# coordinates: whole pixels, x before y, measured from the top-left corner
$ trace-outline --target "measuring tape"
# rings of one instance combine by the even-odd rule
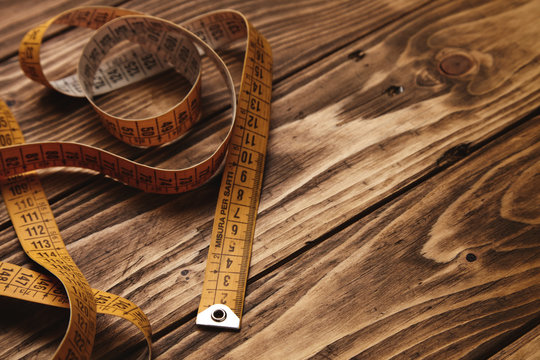
[[[12,264],[0,262],[0,285],[3,289],[0,294],[6,296],[32,302],[59,307],[70,308],[70,302],[62,285],[57,279],[48,275],[41,273]],[[144,313],[137,305],[126,299],[110,293],[92,288],[92,293],[96,307],[98,313],[117,316],[125,319],[133,323],[144,335],[148,345],[150,359],[151,355],[151,327],[148,319]],[[76,322],[82,327],[85,320],[78,312],[75,316]],[[74,344],[80,343],[84,338],[81,337],[75,337]],[[68,352],[65,354],[69,359],[75,352]]]
[[[269,127],[272,73],[272,58],[269,43],[240,13],[232,10],[217,11],[196,18],[180,26],[165,20],[128,10],[106,7],[85,7],[67,11],[26,33],[19,49],[20,65],[26,75],[35,81],[70,96],[85,96],[99,114],[105,127],[118,139],[136,146],[162,145],[173,141],[189,130],[201,117],[201,53],[205,54],[218,69],[229,91],[232,114],[231,126],[225,138],[211,155],[197,164],[183,169],[164,169],[141,164],[92,146],[71,142],[24,143],[21,131],[6,105],[0,101],[0,146],[0,172],[2,192],[15,229],[25,252],[35,261],[51,272],[60,282],[49,276],[6,263],[0,263],[0,294],[25,300],[70,308],[71,316],[66,334],[55,354],[54,359],[89,359],[94,341],[96,312],[118,315],[134,323],[143,333],[151,350],[151,335],[149,322],[143,312],[129,301],[108,293],[92,289],[67,252],[38,178],[31,170],[61,166],[79,167],[95,170],[126,184],[148,192],[161,193],[180,193],[200,187],[222,167],[224,171],[217,204],[197,324],[229,328],[239,328],[246,287],[256,217],[260,195]],[[95,96],[120,88],[172,67],[193,85],[183,101],[155,117],[136,120],[120,118],[103,111],[94,102]],[[40,63],[40,46],[46,30],[53,23],[97,29],[82,51],[76,75],[53,81],[46,78]],[[215,51],[240,39],[246,40],[245,56],[238,97],[230,72]],[[127,40],[138,45],[123,52],[108,62],[106,55],[118,44]]]
[[[96,312],[119,316],[130,321],[140,329],[145,337],[151,358],[151,331],[150,324],[145,314],[134,304],[128,300],[102,291],[91,289],[85,278],[68,253],[38,177],[35,173],[27,173],[0,180],[0,189],[17,235],[24,250],[30,258],[52,273],[56,278],[11,264],[0,262],[0,295],[61,307],[69,307],[71,314],[67,332],[55,355],[56,359],[85,359],[90,357],[94,340],[96,324]],[[15,119],[4,102],[0,100],[0,142],[5,141],[20,144],[24,143],[23,135]]]

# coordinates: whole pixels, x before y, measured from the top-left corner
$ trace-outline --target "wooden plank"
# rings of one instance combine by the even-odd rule
[[[77,6],[92,5],[117,6],[125,2],[121,0],[90,1],[68,0],[50,0],[41,3],[37,7],[35,1],[29,0],[21,0],[16,2],[8,1],[3,1],[0,5],[2,13],[2,22],[0,25],[0,59],[4,59],[9,56],[13,56],[18,50],[18,45],[25,33],[30,30],[30,26],[35,26],[64,11]],[[52,29],[47,36],[53,36],[60,29]]]
[[[530,190],[539,188],[540,152],[540,118],[537,118],[455,166],[437,175],[411,191],[285,264],[274,272],[250,285],[243,331],[238,333],[197,330],[191,321],[156,342],[157,358],[290,359],[319,359],[340,358],[377,359],[385,358],[464,359],[486,358],[502,337],[540,317],[540,215],[537,192]],[[537,355],[537,332],[526,338],[517,358],[527,359],[526,354]]]
[[[508,360],[531,359],[538,359],[540,356],[539,348],[540,350],[540,327],[536,327],[528,332],[510,345],[506,347],[496,354],[489,359],[492,360],[501,360],[505,359]]]
[[[294,76],[285,67],[290,58],[298,58],[297,44],[305,55],[318,41],[313,34],[311,40],[299,45],[295,34],[265,20],[262,11],[253,8],[253,15],[261,16],[258,25],[270,39],[277,57],[276,74],[287,79],[276,83],[270,151],[252,268],[253,275],[279,263],[314,240],[426,173],[448,159],[451,149],[465,149],[479,143],[536,108],[538,101],[538,68],[532,55],[496,66],[482,63],[479,73],[449,78],[439,72],[436,57],[443,46],[455,46],[451,31],[471,32],[476,24],[487,26],[491,17],[501,23],[503,32],[525,13],[536,12],[535,2],[512,4],[505,2],[476,3],[439,1],[418,10],[329,56],[321,50]],[[84,188],[68,186],[78,175],[65,174],[49,174],[48,189],[56,189],[55,211],[71,252],[95,286],[126,296],[140,305],[148,312],[155,330],[164,334],[194,311],[200,289],[217,183],[192,193],[170,198],[141,194],[100,177]],[[18,78],[13,67],[3,78],[12,99],[22,94],[15,107],[31,140],[53,135],[70,137],[117,148],[96,124],[81,129],[81,118],[94,116],[82,102],[73,101],[60,105],[65,100],[27,83],[6,80]],[[122,340],[138,339],[136,332],[122,323],[104,318],[100,324],[108,328],[98,338],[102,354],[121,346]],[[18,353],[21,338],[32,344],[25,351],[33,354],[53,348],[55,343],[36,341],[44,334],[38,329],[27,333],[6,334],[2,342],[8,345],[3,356]],[[520,38],[492,36],[490,46],[536,51],[533,22]],[[0,255],[2,259],[26,263],[7,224],[1,235]],[[460,47],[474,50],[473,56],[489,54],[485,38],[469,37]],[[366,14],[359,9],[339,10],[336,23],[350,24]],[[292,20],[295,16],[287,6],[277,4],[272,16]],[[487,93],[469,93],[469,82],[493,86]],[[405,92],[391,96],[385,90],[395,84],[404,86]],[[492,83],[488,72],[505,74],[507,81]],[[321,29],[312,27],[313,21],[304,21],[304,32],[319,33]],[[37,114],[44,115],[39,126],[30,124]],[[444,37],[435,45],[430,42],[434,33]],[[335,51],[333,42],[316,48]],[[61,128],[56,117],[69,120]],[[189,142],[183,150],[189,154],[193,148]],[[203,137],[206,130],[202,129],[194,138]],[[365,26],[358,37],[371,30]],[[354,2],[360,6],[368,6],[368,2]],[[110,343],[112,336],[120,343]],[[332,22],[321,22],[330,28]],[[305,19],[316,16],[310,12]],[[386,18],[384,11],[378,19]]]

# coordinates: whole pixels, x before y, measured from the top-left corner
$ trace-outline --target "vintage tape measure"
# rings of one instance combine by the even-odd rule
[[[269,43],[240,13],[232,10],[217,11],[196,18],[180,26],[165,20],[127,10],[107,7],[85,7],[67,11],[26,33],[19,50],[20,64],[26,75],[36,81],[70,96],[85,96],[100,115],[105,126],[117,138],[136,146],[161,145],[174,140],[187,131],[200,117],[200,52],[205,53],[218,69],[230,93],[232,116],[231,126],[224,140],[208,158],[193,166],[183,169],[163,169],[140,164],[95,147],[72,142],[23,143],[22,133],[4,103],[0,102],[0,146],[0,174],[4,198],[21,244],[29,256],[52,273],[63,284],[65,295],[51,277],[5,263],[0,263],[0,294],[58,306],[69,304],[71,315],[67,331],[55,355],[55,359],[86,359],[90,357],[95,331],[95,313],[100,312],[122,316],[137,325],[151,347],[150,325],[143,312],[129,301],[91,288],[68,254],[66,250],[36,174],[27,172],[47,167],[72,166],[95,170],[133,187],[156,193],[178,193],[194,189],[209,180],[224,163],[224,171],[217,206],[197,324],[239,329],[249,267],[256,215],[259,201],[269,127],[272,74],[272,58]],[[181,102],[156,117],[137,120],[119,118],[103,111],[93,101],[95,96],[143,79],[171,66],[192,84],[192,89]],[[50,82],[45,76],[40,61],[40,47],[45,31],[54,23],[98,29],[85,47],[79,62],[77,75]],[[214,50],[228,45],[239,39],[246,39],[244,64],[238,97],[230,72]],[[138,44],[139,48],[123,53],[109,61],[103,59],[115,45],[126,40]]]

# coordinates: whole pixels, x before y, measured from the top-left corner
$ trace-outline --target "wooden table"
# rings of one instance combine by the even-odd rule
[[[117,142],[102,126],[87,101],[67,98],[26,79],[17,65],[18,42],[30,27],[74,5],[100,3],[138,10],[179,23],[197,15],[222,7],[241,10],[270,41],[275,55],[271,131],[242,328],[238,333],[197,328],[194,320],[200,294],[219,182],[215,180],[197,190],[181,195],[153,195],[129,188],[101,175],[72,169],[39,172],[68,249],[92,286],[126,297],[140,306],[152,321],[155,359],[303,359],[380,358],[477,359],[540,359],[540,0],[459,1],[451,0],[369,1],[162,1],[113,0],[80,2],[64,0],[1,2],[0,49],[0,98],[8,102],[20,122],[27,141],[70,140],[95,145],[148,163],[180,166],[197,162],[223,137],[227,116],[223,103],[225,92],[211,68],[204,80],[204,119],[185,140],[161,150],[133,149]],[[69,316],[66,310],[0,298],[0,359],[49,359],[63,334]],[[99,316],[94,358],[131,359],[144,352],[144,339],[134,326],[115,318]],[[151,112],[179,94],[173,76],[104,98],[103,106],[125,114]],[[70,30],[51,31],[44,53],[51,73],[64,73],[75,60],[86,33]],[[20,248],[5,209],[1,210],[0,259],[36,269]],[[238,80],[241,56],[232,50],[224,54]]]

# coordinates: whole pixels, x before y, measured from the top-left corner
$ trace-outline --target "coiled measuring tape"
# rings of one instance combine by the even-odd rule
[[[196,165],[183,169],[162,169],[141,164],[92,146],[71,142],[23,143],[22,132],[5,104],[0,102],[0,172],[4,199],[23,249],[35,261],[51,272],[56,278],[6,263],[0,263],[0,294],[25,300],[70,308],[71,316],[66,334],[55,354],[54,359],[89,359],[94,341],[96,312],[118,315],[134,323],[143,333],[151,351],[151,334],[148,319],[138,307],[127,300],[108,293],[92,289],[67,252],[38,178],[31,170],[50,167],[67,166],[91,169],[144,191],[158,193],[179,193],[194,189],[203,184],[223,166],[223,175],[215,215],[197,324],[229,328],[239,328],[241,319],[257,210],[259,201],[269,127],[272,73],[271,49],[265,38],[238,12],[231,10],[216,11],[196,18],[180,26],[165,20],[128,10],[106,7],[84,7],[67,11],[28,32],[21,43],[19,51],[20,64],[25,74],[33,80],[67,95],[86,97],[100,115],[104,125],[114,136],[127,143],[138,146],[162,145],[175,140],[200,119],[201,62],[199,53],[205,53],[218,69],[230,94],[232,115],[231,126],[224,140],[210,156]],[[117,117],[102,110],[94,102],[95,97],[172,67],[192,84],[192,88],[182,101],[156,117],[134,120]],[[44,74],[40,61],[40,47],[45,32],[52,23],[97,29],[82,51],[76,75],[50,82]],[[238,97],[230,72],[215,51],[240,39],[247,41]],[[110,61],[104,61],[107,54],[118,44],[126,40],[138,44],[138,48],[121,53]]]

